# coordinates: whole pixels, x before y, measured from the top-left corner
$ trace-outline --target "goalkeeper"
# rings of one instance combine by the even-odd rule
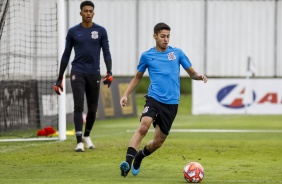
[[[106,29],[92,21],[94,14],[94,4],[90,1],[85,1],[80,4],[82,22],[69,29],[66,38],[65,49],[61,59],[60,68],[58,78],[54,87],[55,92],[59,95],[61,91],[63,91],[62,81],[64,72],[67,67],[70,57],[72,49],[73,47],[75,54],[74,59],[71,64],[72,66],[70,78],[74,102],[74,124],[77,143],[75,151],[80,152],[84,152],[84,146],[90,149],[94,149],[95,147],[90,138],[90,133],[95,122],[99,96],[101,76],[100,71],[100,53],[102,48],[107,73],[103,81],[104,84],[110,86],[113,79],[111,70],[112,64],[111,54],[109,48],[109,43]],[[84,133],[82,132],[83,124],[83,118],[82,116],[84,104],[84,95],[86,95],[87,105],[88,110],[86,118],[86,123]]]

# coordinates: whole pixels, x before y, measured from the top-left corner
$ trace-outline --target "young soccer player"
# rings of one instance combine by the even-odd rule
[[[168,135],[177,113],[179,100],[180,100],[180,65],[184,68],[191,78],[195,80],[201,80],[207,83],[207,77],[204,75],[198,74],[193,68],[191,63],[185,53],[180,49],[169,46],[170,34],[170,27],[164,23],[155,24],[153,37],[155,40],[156,45],[152,48],[141,55],[136,75],[134,77],[131,81],[127,89],[120,100],[120,104],[123,108],[127,103],[127,97],[136,87],[139,83],[146,69],[148,69],[150,79],[150,83],[146,97],[146,103],[140,119],[140,123],[138,128],[131,139],[126,154],[126,160],[120,164],[121,176],[126,177],[131,169],[133,175],[137,175],[140,171],[142,159],[150,155],[162,146]],[[143,149],[139,150],[142,140],[147,133],[152,123],[155,129],[153,139],[149,141]]]
[[[112,61],[109,46],[107,32],[105,28],[93,22],[92,21],[94,14],[94,4],[90,1],[83,1],[80,5],[82,22],[69,29],[66,38],[65,50],[62,56],[58,78],[54,87],[55,92],[59,95],[63,88],[62,84],[63,74],[68,64],[72,48],[74,48],[75,54],[74,60],[72,62],[72,68],[70,78],[74,102],[74,123],[77,143],[75,151],[80,152],[84,152],[84,145],[90,149],[94,149],[95,147],[90,138],[90,134],[96,118],[96,114],[100,89],[100,83],[101,79],[100,70],[100,53],[102,48],[104,60],[107,70],[107,74],[103,80],[104,84],[110,86],[113,79],[111,70],[112,66]],[[83,121],[82,115],[84,104],[84,94],[86,94],[87,105],[88,109],[84,134],[82,133]]]

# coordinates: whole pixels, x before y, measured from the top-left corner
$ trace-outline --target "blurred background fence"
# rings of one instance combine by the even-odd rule
[[[172,27],[170,45],[181,48],[185,51],[192,62],[195,68],[204,73],[210,77],[244,77],[246,73],[248,58],[255,64],[257,77],[282,77],[282,0],[95,0],[95,9],[94,22],[104,26],[108,31],[111,50],[113,57],[113,73],[118,76],[131,76],[135,74],[139,58],[141,53],[154,46],[154,41],[152,37],[154,25],[159,22],[164,22]],[[79,5],[82,0],[66,0],[67,20],[67,28],[74,26],[81,21]],[[182,70],[181,75],[186,76],[185,72]]]

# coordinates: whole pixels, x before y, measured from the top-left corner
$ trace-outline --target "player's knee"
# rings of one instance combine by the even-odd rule
[[[145,136],[147,134],[148,130],[149,129],[145,126],[140,126],[138,130],[137,129],[138,133],[142,136]]]
[[[141,123],[137,131],[142,135],[145,136],[147,133],[150,127],[152,120],[152,118],[148,117],[143,117],[141,121]]]
[[[90,121],[95,121],[96,117],[96,112],[88,112],[87,115],[87,119]]]
[[[84,109],[84,101],[82,100],[74,100],[74,112],[76,112],[80,113],[81,112],[82,113]]]
[[[88,113],[91,114],[95,114],[97,112],[97,108],[98,104],[94,104],[92,105],[88,105]]]
[[[157,149],[161,147],[164,141],[161,141],[157,139],[153,141],[153,145],[155,149]]]
[[[160,137],[162,138],[158,138],[154,139],[153,144],[155,148],[160,148],[166,139],[165,137]]]

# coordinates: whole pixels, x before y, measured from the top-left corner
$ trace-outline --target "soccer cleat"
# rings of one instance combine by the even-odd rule
[[[120,164],[121,176],[126,177],[127,176],[130,169],[130,168],[129,164],[125,161]]]
[[[85,137],[82,138],[82,139],[84,143],[85,143],[87,148],[90,149],[94,149],[95,147],[91,140],[89,136]]]
[[[141,166],[140,165],[138,169],[133,168],[135,167],[133,165],[132,167],[132,173],[134,176],[138,175],[138,174],[140,171]]]
[[[138,176],[137,175],[140,171],[141,165],[141,161],[140,163],[135,160],[134,161],[134,162],[132,166],[132,173],[134,176]],[[134,167],[134,166],[137,168],[136,170]]]
[[[77,144],[75,151],[78,152],[84,152],[84,144],[81,142]]]

